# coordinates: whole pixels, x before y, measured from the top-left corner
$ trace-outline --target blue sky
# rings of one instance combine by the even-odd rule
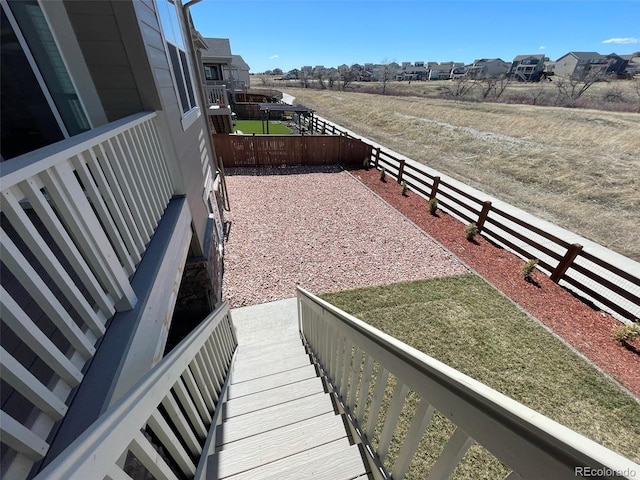
[[[474,59],[499,57],[510,62],[516,55],[542,53],[555,60],[569,51],[595,51],[601,53],[629,54],[640,50],[640,1],[576,1],[537,1],[515,0],[508,1],[354,0],[204,0],[190,7],[195,25],[204,37],[230,38],[232,53],[241,55],[255,74],[277,68],[286,71],[306,65],[332,67],[343,64],[415,61],[456,61],[471,63]]]

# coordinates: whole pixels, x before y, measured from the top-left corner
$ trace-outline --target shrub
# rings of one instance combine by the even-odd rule
[[[386,171],[384,167],[383,166],[380,172],[380,181],[385,182],[386,180]]]
[[[369,162],[369,158],[365,157],[363,161],[363,167],[368,170],[369,168],[370,163]]]
[[[428,205],[430,214],[435,216],[438,209],[438,201],[435,197],[428,202]]]
[[[407,194],[407,189],[408,189],[406,181],[402,181],[401,186],[401,192],[403,196],[406,196]]]
[[[531,276],[536,267],[538,263],[538,259],[531,259],[525,263],[521,268],[520,272],[523,279],[527,281],[531,281],[532,277]]]
[[[465,236],[468,241],[472,241],[477,234],[479,233],[479,229],[475,223],[471,223],[465,227]]]
[[[611,331],[611,335],[614,340],[620,343],[633,341],[636,337],[640,336],[640,326],[636,325],[621,324],[619,325],[614,325]]]

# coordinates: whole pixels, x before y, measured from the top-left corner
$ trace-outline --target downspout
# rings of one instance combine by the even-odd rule
[[[182,6],[182,11],[183,21],[185,25],[189,30],[189,40],[191,45],[190,54],[193,65],[197,67],[199,86],[197,89],[200,103],[205,110],[206,120],[206,126],[208,137],[209,146],[214,157],[214,164],[220,177],[220,182],[222,195],[223,209],[230,212],[230,204],[226,184],[223,165],[221,160],[217,157],[214,146],[212,142],[212,136],[214,132],[212,132],[207,109],[208,105],[203,87],[203,81],[201,76],[200,63],[196,55],[196,50],[191,32],[191,23],[189,20],[189,8],[194,5],[201,2],[203,0],[191,0]]]

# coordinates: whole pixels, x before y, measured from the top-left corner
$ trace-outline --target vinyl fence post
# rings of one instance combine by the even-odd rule
[[[441,177],[438,176],[434,177],[431,192],[428,200],[432,200],[437,197],[436,196],[438,188],[440,182],[440,178]]]
[[[579,244],[573,244],[569,246],[565,255],[554,270],[550,277],[553,282],[558,283],[562,278],[575,259],[582,250],[583,246]]]
[[[491,208],[491,202],[489,201],[484,201],[482,205],[483,205],[482,209],[480,213],[477,221],[476,224],[479,232],[481,231],[489,212]]]

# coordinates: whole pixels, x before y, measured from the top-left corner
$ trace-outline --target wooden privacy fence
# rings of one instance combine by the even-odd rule
[[[364,160],[372,157],[372,146],[360,140],[342,135],[331,136],[327,135],[213,135],[213,142],[217,156],[222,157],[224,167],[237,167],[292,166],[333,165],[337,164],[348,165],[362,165]]]
[[[539,225],[526,221],[485,199],[478,198],[477,191],[463,185],[457,186],[443,178],[436,172],[414,161],[409,161],[373,145],[370,163],[377,169],[383,169],[400,184],[404,181],[410,189],[427,199],[437,199],[439,208],[466,223],[475,223],[483,236],[498,245],[509,250],[526,259],[539,259],[538,267],[549,275],[554,282],[559,283],[600,306],[629,320],[636,321],[640,318],[640,266],[635,262],[600,246],[596,249],[585,247],[577,243],[572,243],[546,230]],[[353,137],[350,133],[314,115],[312,127],[316,131],[322,131]]]

